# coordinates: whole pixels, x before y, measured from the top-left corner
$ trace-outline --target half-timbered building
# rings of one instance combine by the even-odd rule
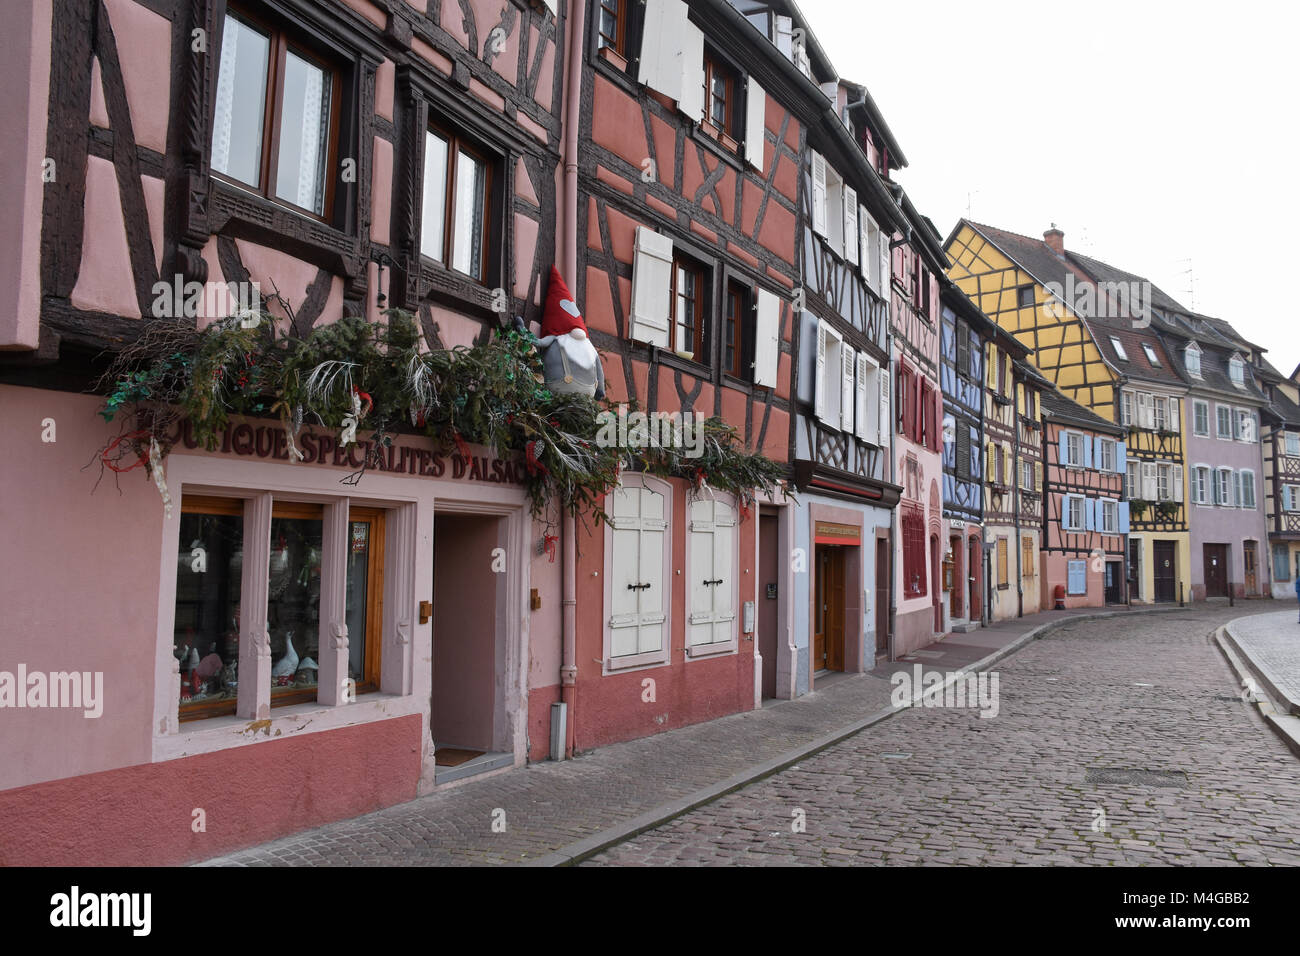
[[[1300,575],[1300,366],[1287,379],[1260,357],[1260,373],[1269,402],[1263,411],[1263,477],[1262,490],[1270,550],[1270,574],[1274,598],[1293,599],[1296,575]]]
[[[1126,599],[1125,576],[1126,540],[1129,528],[1129,503],[1123,499],[1126,470],[1125,429],[1109,422],[1053,389],[1046,389],[1042,395],[1044,479],[1041,567],[1042,609],[1122,605]]]
[[[897,514],[895,593],[894,653],[897,657],[928,644],[946,632],[942,562],[948,545],[942,503],[943,460],[940,429],[943,415],[943,401],[940,389],[940,311],[938,275],[947,266],[940,239],[931,222],[918,213],[907,196],[899,189],[900,203],[907,217],[906,228],[895,233],[889,243],[892,270],[892,319],[894,342],[894,469],[897,483],[903,488]]]
[[[1190,541],[1184,495],[1185,464],[1181,398],[1188,391],[1150,320],[1153,309],[1186,310],[1150,283],[1116,270],[1092,258],[1065,249],[1063,231],[1052,226],[1041,240],[961,219],[945,243],[953,264],[948,274],[979,307],[1032,351],[1035,367],[1063,393],[1099,415],[1129,429],[1128,458],[1131,523],[1129,573],[1130,599],[1144,603],[1177,601],[1191,597]]]
[[[102,714],[46,709],[8,710],[0,760],[0,824],[5,862],[175,863],[410,799],[459,776],[513,766],[547,752],[546,733],[530,732],[529,687],[559,686],[559,567],[534,546],[549,529],[532,518],[515,464],[471,446],[450,457],[421,434],[400,434],[381,450],[306,422],[292,462],[280,420],[233,419],[209,452],[182,430],[153,481],[82,466],[121,429],[100,419],[90,389],[109,354],[133,342],[148,319],[205,326],[242,302],[302,331],[399,305],[417,314],[427,347],[481,343],[505,313],[535,320],[554,253],[564,20],[527,0],[392,3],[381,0],[23,0],[6,8],[7,28],[31,45],[0,63],[11,96],[2,103],[9,154],[22,156],[21,188],[7,193],[6,290],[15,297],[0,313],[0,420],[30,468],[5,480],[5,525],[16,538],[41,543],[1,573],[8,659],[45,672],[88,671],[103,678]],[[75,602],[57,596],[58,581],[75,582]],[[358,484],[340,483],[367,461],[373,466]],[[193,807],[203,807],[208,826],[191,826]]]

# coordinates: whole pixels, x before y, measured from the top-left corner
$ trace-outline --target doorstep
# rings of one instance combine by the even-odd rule
[[[437,786],[513,765],[514,759],[513,754],[487,752],[462,763],[451,766],[435,766],[434,786]]]

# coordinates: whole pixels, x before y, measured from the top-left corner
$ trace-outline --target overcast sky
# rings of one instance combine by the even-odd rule
[[[945,238],[960,216],[1037,237],[1054,221],[1065,233],[1066,247],[1146,277],[1184,305],[1231,322],[1243,336],[1267,349],[1267,358],[1287,376],[1300,362],[1300,306],[1290,295],[1295,224],[1300,221],[1297,49],[1300,3],[1239,0],[1229,3],[1091,0],[1085,4],[1018,0],[960,3],[949,0],[866,0],[797,0],[839,74],[868,86],[910,163],[897,177]]]

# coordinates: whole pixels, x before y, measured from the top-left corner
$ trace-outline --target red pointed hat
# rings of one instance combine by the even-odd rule
[[[587,328],[573,296],[556,267],[552,265],[543,317],[540,330],[542,337],[567,334],[575,329],[580,329],[585,333]]]

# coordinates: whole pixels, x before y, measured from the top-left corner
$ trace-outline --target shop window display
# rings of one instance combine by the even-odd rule
[[[179,715],[181,720],[234,712],[237,697],[240,596],[243,555],[243,512],[241,500],[188,498],[183,502],[179,539],[173,652],[180,666]]]

